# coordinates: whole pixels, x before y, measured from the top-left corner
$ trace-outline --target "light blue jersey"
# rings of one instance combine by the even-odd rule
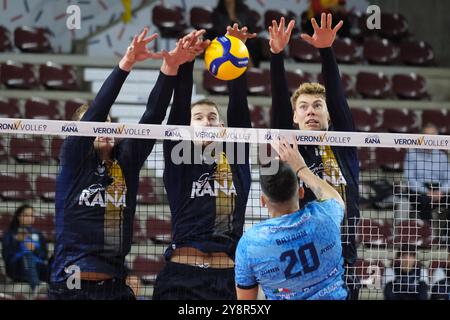
[[[290,299],[346,299],[347,291],[343,278],[344,272],[340,229],[340,225],[344,216],[344,208],[334,199],[323,201],[314,201],[308,204],[305,208],[294,213],[270,219],[256,225],[247,231],[239,241],[236,253],[236,283],[239,288],[248,289],[261,285],[267,299],[275,300]]]

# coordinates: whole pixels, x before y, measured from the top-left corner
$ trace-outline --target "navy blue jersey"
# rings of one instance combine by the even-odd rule
[[[268,299],[275,300],[326,299],[338,300],[347,298],[347,291],[343,277],[344,272],[343,265],[342,248],[340,238],[340,227],[344,214],[344,207],[334,199],[323,201],[314,201],[310,203],[303,209],[293,213],[269,219],[257,224],[247,231],[240,240],[237,248],[235,274],[237,286],[243,289],[248,289],[260,285]]]
[[[65,139],[60,156],[61,162],[56,184],[56,239],[54,264],[52,270],[51,281],[63,281],[69,276],[64,270],[71,266],[78,266],[82,272],[101,272],[116,277],[123,277],[125,273],[124,261],[131,248],[133,220],[135,212],[140,170],[154,145],[155,140],[147,139],[123,139],[113,147],[113,162],[104,162],[99,158],[93,146],[94,137],[84,137],[70,136]],[[128,74],[116,66],[101,88],[91,106],[80,121],[93,121],[104,122]],[[149,97],[146,109],[139,123],[158,124],[164,119],[167,107],[170,101],[176,79],[161,73]]]
[[[249,146],[245,144],[236,144],[228,143],[222,148],[223,152],[213,163],[208,164],[200,158],[195,160],[196,152],[191,152],[190,156],[191,164],[175,164],[171,156],[174,147],[180,147],[179,143],[184,144],[185,150],[194,150],[194,144],[190,142],[170,141],[165,140],[164,145],[164,157],[165,161],[164,182],[171,210],[173,239],[172,244],[166,252],[166,258],[169,259],[173,249],[187,246],[196,248],[204,252],[225,252],[233,259],[237,243],[243,231],[244,218],[251,182],[249,159]],[[189,63],[180,67],[174,94],[174,99],[168,122],[173,125],[189,125],[191,116],[190,107],[193,81],[192,76],[193,63]],[[227,114],[228,127],[251,127],[250,117],[246,95],[246,78],[245,74],[237,79],[229,82],[230,98]],[[245,152],[244,162],[237,164],[229,154],[232,148],[235,155],[239,152]]]

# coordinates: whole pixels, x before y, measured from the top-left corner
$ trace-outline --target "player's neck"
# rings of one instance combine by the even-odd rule
[[[297,202],[276,204],[273,203],[268,206],[269,214],[272,218],[274,218],[293,213],[299,210],[298,202],[296,201]]]

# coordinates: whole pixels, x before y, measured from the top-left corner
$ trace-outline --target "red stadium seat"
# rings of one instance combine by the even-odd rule
[[[341,63],[353,64],[357,63],[361,60],[362,54],[362,49],[355,41],[350,38],[336,38],[333,44],[333,47],[337,61]]]
[[[359,164],[361,170],[366,170],[373,169],[374,167],[374,158],[373,156],[374,150],[370,148],[366,147],[358,147],[357,149]]]
[[[37,81],[34,75],[33,66],[30,64],[24,64],[12,61],[8,61],[5,63],[1,64],[0,73],[0,77],[1,81],[5,86],[9,88],[22,89],[29,89],[33,88],[37,85]]]
[[[373,64],[377,64],[386,65],[393,64],[399,62],[399,49],[394,45],[387,39],[383,39],[376,37],[369,37],[364,40],[364,52],[363,50],[364,59]]]
[[[341,80],[344,91],[347,97],[353,97],[355,94],[355,86],[354,81],[351,76],[345,73],[341,73]],[[319,73],[317,77],[320,84],[324,85],[324,81],[322,73]]]
[[[11,51],[12,49],[11,36],[10,31],[3,26],[0,25],[0,52]]]
[[[357,230],[357,241],[367,246],[385,246],[392,245],[393,238],[392,231],[392,227],[386,220],[364,219],[360,219]]]
[[[53,174],[42,174],[36,177],[35,185],[36,195],[40,198],[45,201],[55,201],[56,181],[56,176]]]
[[[6,212],[0,212],[0,239],[2,239],[4,235],[7,231],[8,230],[12,219],[12,215]],[[0,182],[0,186],[2,183],[3,182]]]
[[[205,90],[212,94],[226,94],[228,91],[228,86],[226,81],[220,80],[216,78],[212,75],[207,70],[203,70],[203,86]]]
[[[15,29],[14,34],[15,46],[23,52],[39,53],[43,53],[52,52],[52,48],[51,44],[50,39],[51,32],[45,28],[35,27],[31,27],[23,26]]]
[[[376,166],[386,171],[403,172],[403,163],[406,153],[406,149],[402,148],[376,148],[375,154],[376,162]]]
[[[253,129],[254,128],[268,128],[268,115],[264,108],[265,107],[250,105],[249,107],[250,111],[250,115]]]
[[[383,262],[379,260],[377,261],[372,261],[360,259],[357,259],[353,267],[355,271],[355,273],[359,278],[363,286],[372,289],[378,289],[378,290],[382,289],[382,281],[385,269]]]
[[[422,113],[422,127],[427,124],[430,123],[436,126],[441,134],[446,134],[448,131],[449,133],[448,128],[450,123],[447,117],[449,113],[445,110],[436,110],[432,109],[434,110],[424,110]]]
[[[140,220],[136,217],[134,218],[133,227],[133,243],[138,243],[143,241],[146,240],[146,235],[142,227],[141,226]]]
[[[400,43],[400,56],[403,63],[411,65],[425,66],[434,65],[435,63],[435,57],[434,52],[431,46],[427,42],[423,41],[409,40],[405,40]]]
[[[76,110],[81,106],[85,104],[88,104],[88,101],[80,99],[72,99],[66,101],[64,107],[64,119],[68,120],[72,120],[72,118]]]
[[[147,238],[155,243],[170,244],[171,242],[171,222],[167,220],[163,220],[155,218],[149,217],[146,223]]]
[[[281,17],[285,17],[285,21],[286,25],[292,20],[298,21],[298,18],[294,11],[289,10],[281,9],[282,10],[270,9],[264,13],[264,29],[267,30],[269,26],[272,26],[272,20],[276,20],[278,24],[281,18]],[[291,34],[295,34],[299,32],[299,29],[296,22],[296,24]]]
[[[381,13],[381,24],[380,35],[389,39],[394,40],[398,40],[408,35],[409,35],[408,24],[404,16],[398,13]]]
[[[53,214],[47,214],[43,215],[39,215],[35,217],[35,221],[34,222],[33,227],[40,231],[41,231],[45,238],[49,241],[54,242],[55,238],[55,218]]]
[[[60,120],[61,118],[58,106],[58,102],[55,100],[49,100],[41,98],[34,97],[26,100],[25,105],[25,118],[30,119]]]
[[[430,260],[429,271],[429,278],[430,284],[432,284],[434,273],[435,273],[437,269],[442,269],[446,270],[450,269],[450,263],[446,261],[432,260],[431,262]]]
[[[62,66],[52,62],[48,62],[44,65],[41,65],[39,69],[39,79],[41,84],[48,89],[65,90],[75,90],[78,88],[77,79],[74,69],[70,66]]]
[[[19,108],[19,104],[17,99],[15,99],[0,97],[0,118],[22,118],[21,113]]]
[[[314,81],[313,76],[311,73],[305,72],[299,69],[298,68],[295,72],[286,70],[286,72],[285,72],[288,85],[288,88],[291,95],[295,90],[297,90],[299,86],[303,83],[308,82],[312,82]]]
[[[380,72],[376,73],[364,72],[360,72],[357,74],[356,87],[356,91],[360,94],[365,98],[378,99],[383,99],[389,97],[391,89],[391,86],[388,77],[384,73]]]
[[[351,111],[356,128],[357,131],[367,132],[371,132],[379,125],[380,121],[380,115],[378,110],[374,110],[370,108],[352,108]]]
[[[166,38],[179,38],[187,27],[185,21],[185,19],[182,8],[177,6],[171,7],[166,7],[162,5],[156,5],[152,11],[152,22],[159,30],[161,37]]]
[[[159,202],[158,196],[157,195],[154,189],[154,182],[152,178],[150,177],[141,177],[139,181],[139,188],[137,198],[137,202],[141,204],[155,204]]]
[[[4,162],[8,162],[9,154],[6,139],[0,136],[0,163]]]
[[[248,14],[253,22],[255,26],[255,28],[254,30],[250,30],[251,32],[258,33],[264,30],[264,28],[260,25],[261,16],[258,12],[258,11],[250,9],[248,13]]]
[[[10,141],[10,152],[11,156],[15,158],[19,163],[42,163],[48,161],[49,157],[47,153],[45,148],[43,139],[40,137],[36,137],[29,139],[24,138],[12,137]]]
[[[164,266],[165,260],[163,256],[136,256],[132,263],[132,268],[135,274],[140,277],[144,277],[144,280],[150,284],[154,284],[155,281],[158,274]]]
[[[382,121],[377,129],[377,131],[400,133],[415,133],[419,132],[419,119],[418,115],[415,111],[406,109],[384,109],[383,111],[379,111],[382,113]]]
[[[4,200],[8,200],[25,201],[33,199],[33,193],[32,189],[31,178],[27,174],[23,173],[0,173],[0,197]]]
[[[190,25],[195,29],[204,29],[208,32],[213,28],[212,13],[212,9],[208,7],[203,7],[195,6],[191,8],[190,13]]]
[[[56,160],[59,161],[59,158],[61,147],[64,141],[64,139],[59,137],[54,137],[51,142],[50,150],[50,154],[51,158]]]
[[[296,61],[305,62],[320,62],[321,60],[319,50],[309,44],[303,40],[298,38],[291,37],[289,44],[289,56]]]
[[[415,73],[411,73],[409,74],[397,74],[393,75],[392,80],[392,85],[394,94],[396,94],[398,98],[403,99],[414,99],[418,100],[431,97],[428,93],[425,78]]]
[[[403,220],[394,225],[394,245],[400,246],[404,244],[408,244],[417,246],[423,248],[430,248],[432,241],[432,233],[430,224],[426,221],[420,220]]]
[[[271,95],[270,78],[270,74],[269,70],[265,70],[254,68],[250,68],[246,70],[247,74],[247,85],[249,94],[256,95],[260,95],[269,96]]]

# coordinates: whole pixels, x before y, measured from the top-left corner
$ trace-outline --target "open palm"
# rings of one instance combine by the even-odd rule
[[[321,18],[321,26],[319,27],[315,19],[313,17],[311,20],[312,25],[314,29],[314,33],[312,37],[306,34],[301,34],[301,38],[305,41],[317,48],[324,48],[331,47],[335,39],[337,31],[341,28],[343,24],[342,20],[332,29],[332,15],[330,14],[326,15],[325,13],[322,13]]]
[[[150,35],[147,39],[146,36],[148,32],[148,28],[144,28],[144,29],[138,36],[134,36],[133,40],[126,53],[125,57],[128,61],[133,63],[150,59],[158,59],[162,58],[162,53],[156,53],[148,49],[147,45],[151,42],[159,35],[155,34]]]
[[[234,22],[233,27],[228,26],[227,28],[227,32],[226,34],[237,38],[241,40],[244,44],[247,40],[248,39],[254,38],[257,36],[256,33],[248,33],[248,28],[245,26],[240,29],[238,28],[238,24]]]
[[[295,21],[291,20],[285,29],[285,18],[281,17],[279,26],[275,20],[272,21],[272,26],[269,26],[269,33],[270,37],[269,42],[270,49],[272,53],[277,54],[282,51],[283,51],[286,46],[289,42],[291,35],[293,29],[295,25]]]

